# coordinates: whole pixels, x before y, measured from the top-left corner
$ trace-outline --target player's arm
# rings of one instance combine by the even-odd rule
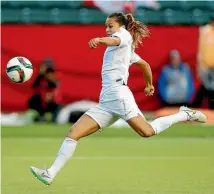
[[[90,40],[89,43],[89,47],[92,48],[98,48],[96,47],[100,44],[103,44],[107,46],[116,46],[120,45],[121,40],[119,39],[121,38],[115,37],[104,37],[102,38],[95,38]]]
[[[98,42],[99,40],[99,44],[103,44],[107,46],[118,46],[120,43],[120,38],[116,37],[102,37],[104,38],[99,38]]]
[[[146,86],[150,86],[154,85],[152,83],[152,73],[149,63],[148,64],[145,60],[141,59],[138,61],[134,63],[140,68],[144,75],[145,83],[146,81]]]
[[[153,95],[155,90],[153,85],[152,82],[152,72],[150,66],[146,61],[142,59],[134,52],[133,53],[131,59],[131,61],[130,62],[135,64],[140,68],[144,75],[145,83],[146,81],[146,86],[144,91],[147,96],[151,96]]]

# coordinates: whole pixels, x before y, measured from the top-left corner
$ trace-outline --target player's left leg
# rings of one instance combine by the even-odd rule
[[[39,169],[35,167],[32,166],[30,169],[33,174],[42,182],[47,185],[50,185],[56,176],[72,157],[76,148],[79,139],[89,135],[93,133],[114,123],[119,118],[110,112],[103,110],[102,107],[101,107],[97,105],[85,113],[70,129],[67,134],[65,139],[62,144],[60,149],[54,162],[49,169]]]
[[[171,115],[163,117],[156,119],[150,123],[148,123],[142,115],[138,114],[138,116],[136,116],[127,120],[127,123],[140,135],[144,137],[149,137],[159,133],[169,128],[171,125],[179,122],[188,121],[206,122],[206,117],[202,112],[193,110],[190,109],[185,107],[181,107],[178,113]]]
[[[78,142],[79,139],[83,137],[91,134],[99,130],[100,129],[100,125],[99,124],[95,119],[90,116],[86,114],[84,114],[70,129],[67,134],[59,150],[56,158],[54,162],[50,168],[48,169],[40,169],[33,166],[30,167],[30,170],[36,178],[37,178],[42,182],[47,185],[50,185],[53,181],[56,176],[72,157],[77,146]]]

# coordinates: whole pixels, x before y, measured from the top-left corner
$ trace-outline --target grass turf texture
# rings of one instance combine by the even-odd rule
[[[151,138],[145,139],[141,138],[131,129],[126,128],[122,129],[117,129],[109,128],[85,138],[80,141],[73,158],[61,172],[57,177],[51,186],[47,187],[37,180],[33,176],[29,169],[30,165],[42,168],[44,163],[48,166],[53,162],[60,146],[69,127],[68,125],[45,125],[39,124],[20,127],[2,127],[2,194],[68,194],[72,193],[77,194],[214,194],[214,184],[213,180],[214,170],[214,126],[191,125],[183,124],[175,125],[169,130]]]

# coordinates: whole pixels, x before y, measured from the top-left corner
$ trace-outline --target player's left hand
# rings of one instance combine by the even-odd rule
[[[153,85],[149,85],[151,86],[146,86],[146,88],[144,90],[146,96],[153,96],[155,89]]]
[[[90,48],[97,48],[97,47],[99,43],[99,38],[94,38],[90,40],[89,43],[88,43]]]

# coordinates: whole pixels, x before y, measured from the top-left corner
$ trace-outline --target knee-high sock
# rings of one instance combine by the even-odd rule
[[[56,159],[53,164],[48,170],[48,171],[52,177],[55,177],[57,174],[65,165],[72,156],[75,150],[77,145],[77,141],[74,140],[70,138],[66,137],[63,143],[62,144],[60,149],[57,155]]]
[[[151,122],[150,124],[155,131],[156,135],[157,134],[167,129],[173,124],[184,121],[187,121],[187,115],[184,111],[180,111],[182,112],[179,112],[175,114],[171,115],[158,118]]]

